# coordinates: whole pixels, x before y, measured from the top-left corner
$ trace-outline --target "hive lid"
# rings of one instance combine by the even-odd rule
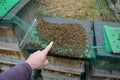
[[[111,27],[111,26],[104,25],[103,29],[104,41],[106,48],[106,52],[119,53],[120,53],[120,44],[119,46],[120,42],[120,28]]]

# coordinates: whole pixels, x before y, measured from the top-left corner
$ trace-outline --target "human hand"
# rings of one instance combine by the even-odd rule
[[[53,44],[53,42],[51,42],[45,49],[41,51],[39,50],[30,55],[26,61],[25,62],[27,63],[31,66],[32,70],[37,69],[41,69],[49,63],[49,62],[46,57]]]

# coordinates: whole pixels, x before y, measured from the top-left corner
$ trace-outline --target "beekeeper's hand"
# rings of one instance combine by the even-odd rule
[[[31,66],[32,70],[37,69],[41,69],[48,64],[49,64],[49,62],[46,57],[53,44],[53,42],[51,42],[45,49],[41,51],[39,50],[30,55],[26,61],[26,63],[27,63]]]

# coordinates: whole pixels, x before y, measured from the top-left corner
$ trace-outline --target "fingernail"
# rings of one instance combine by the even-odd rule
[[[50,42],[53,44],[53,41]]]

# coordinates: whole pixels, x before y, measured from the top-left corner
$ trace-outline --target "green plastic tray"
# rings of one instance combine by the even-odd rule
[[[9,13],[9,10],[13,8],[19,1],[20,0],[0,0],[0,12],[1,10],[0,14],[0,18],[4,17],[7,13],[8,11]]]
[[[106,52],[119,53],[120,53],[120,28],[113,27],[105,25],[104,25],[103,29],[104,39],[106,50]]]

